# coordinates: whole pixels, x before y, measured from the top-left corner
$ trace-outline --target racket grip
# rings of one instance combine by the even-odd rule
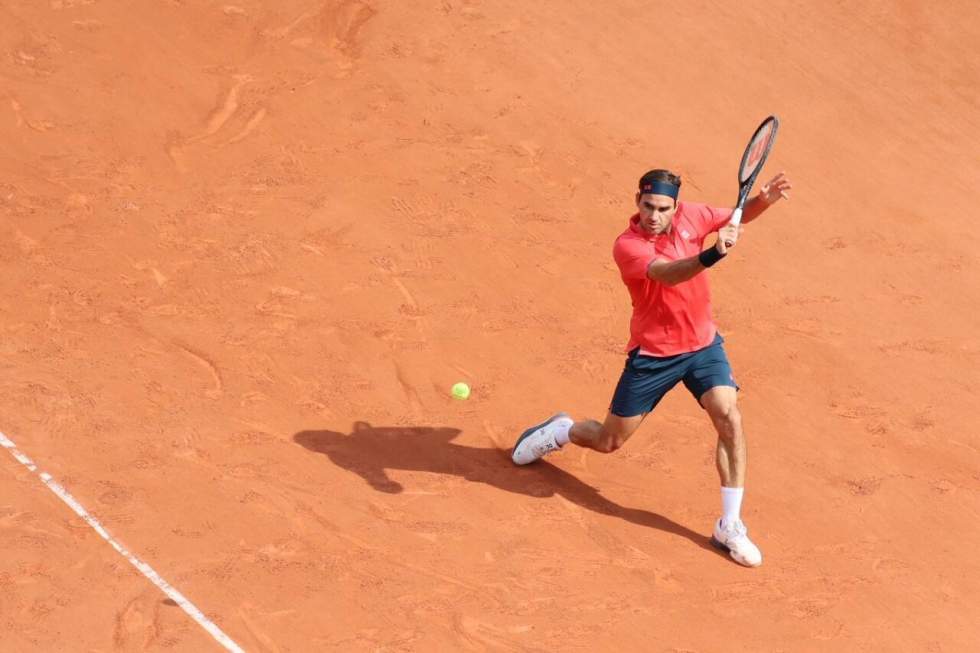
[[[730,219],[729,224],[737,226],[740,225],[743,209],[740,207],[734,209]]]

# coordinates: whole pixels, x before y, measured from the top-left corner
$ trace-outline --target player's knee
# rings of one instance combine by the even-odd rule
[[[711,418],[719,428],[719,432],[725,437],[737,435],[741,433],[741,414],[735,402],[728,402],[713,407],[710,413]]]
[[[622,441],[613,438],[603,437],[598,442],[594,449],[602,453],[611,453],[619,449],[622,445]]]
[[[737,406],[733,403],[726,411],[723,418],[727,424],[734,427],[741,426],[741,413]]]
[[[597,443],[595,449],[601,453],[611,453],[617,450],[622,446],[622,442],[620,440],[604,438]]]
[[[621,448],[631,433],[619,431],[610,431],[604,428],[595,448],[602,453],[611,453]]]

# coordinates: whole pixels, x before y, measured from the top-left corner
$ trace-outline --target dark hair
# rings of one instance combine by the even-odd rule
[[[639,181],[639,188],[641,189],[646,185],[655,182],[661,182],[673,185],[679,188],[682,182],[680,176],[668,170],[662,169],[655,169],[649,171],[642,176]]]

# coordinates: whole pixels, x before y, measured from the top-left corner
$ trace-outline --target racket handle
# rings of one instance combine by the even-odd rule
[[[741,220],[743,211],[741,207],[734,209],[731,217],[729,223],[736,226],[740,225]]]

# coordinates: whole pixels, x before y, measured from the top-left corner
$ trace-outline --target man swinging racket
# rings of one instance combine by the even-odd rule
[[[511,456],[516,465],[526,465],[570,442],[607,454],[621,447],[671,388],[682,381],[706,412],[718,434],[716,463],[721,482],[722,516],[715,522],[712,543],[728,552],[738,564],[754,567],[762,563],[761,551],[749,539],[740,515],[746,470],[746,444],[737,403],[737,387],[721,338],[711,315],[707,269],[721,261],[738,240],[740,228],[731,210],[677,201],[682,179],[668,170],[657,169],[642,175],[636,197],[638,212],[630,220],[629,226],[616,240],[612,252],[633,303],[627,359],[604,422],[574,419],[562,412],[525,431],[517,441]],[[745,202],[740,221],[750,223],[781,198],[787,198],[791,185],[782,172],[767,183],[755,197]],[[705,237],[717,231],[718,243],[702,252]]]

